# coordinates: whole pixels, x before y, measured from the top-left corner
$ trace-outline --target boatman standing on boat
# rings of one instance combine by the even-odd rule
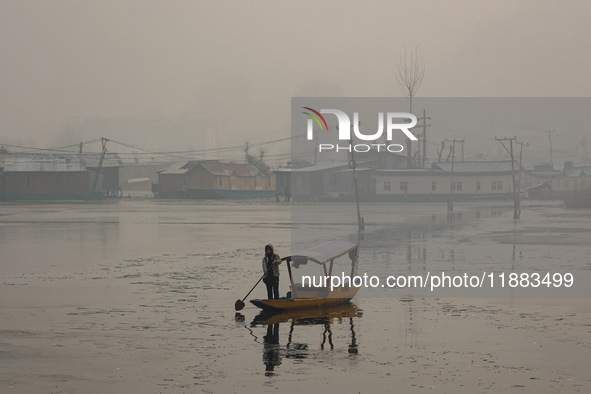
[[[269,244],[265,246],[265,256],[263,257],[262,264],[264,273],[263,280],[266,285],[267,289],[268,299],[279,299],[279,276],[280,274],[279,265],[281,261],[280,257],[274,253],[273,245]]]

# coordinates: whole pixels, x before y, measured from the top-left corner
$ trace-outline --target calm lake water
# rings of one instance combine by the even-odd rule
[[[358,240],[355,209],[350,204],[290,205],[286,203],[123,200],[92,204],[2,204],[0,212],[0,392],[20,392],[256,392],[340,390],[344,392],[419,391],[491,392],[515,386],[540,392],[564,386],[585,391],[590,387],[584,371],[589,371],[589,346],[584,339],[590,329],[578,320],[588,318],[588,311],[566,310],[580,301],[548,300],[523,301],[513,298],[491,300],[472,294],[463,298],[411,297],[405,289],[361,289],[352,307],[292,316],[266,316],[249,303],[237,314],[233,303],[244,296],[259,278],[264,245],[271,242],[281,256],[289,255],[292,245],[311,245],[330,239]],[[367,228],[361,241],[359,271],[382,277],[393,274],[435,271],[550,269],[588,271],[591,267],[591,211],[568,211],[556,204],[525,202],[519,223],[513,221],[510,203],[457,204],[453,213],[447,214],[445,204],[367,204],[361,207]],[[288,291],[287,271],[282,267],[280,293]],[[250,298],[265,298],[266,292],[262,283]],[[560,367],[539,362],[541,356],[559,360]],[[547,339],[543,348],[531,345],[541,336]]]

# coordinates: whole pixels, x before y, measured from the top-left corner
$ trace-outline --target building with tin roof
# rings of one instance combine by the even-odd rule
[[[240,163],[224,163],[217,160],[209,160],[205,161],[192,161],[158,172],[158,184],[152,186],[156,197],[165,198],[227,199],[259,198],[275,198],[275,174],[262,164],[258,167],[252,164]]]
[[[42,152],[44,153],[6,153],[0,154],[0,199],[7,200],[84,200],[90,198],[96,199],[106,195],[116,195],[119,189],[119,169],[123,164],[116,153],[108,153],[103,160],[99,178],[96,183],[96,191],[90,191],[97,175],[100,154],[63,154]]]

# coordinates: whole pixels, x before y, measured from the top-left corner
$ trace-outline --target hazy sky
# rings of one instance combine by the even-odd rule
[[[420,46],[426,62],[426,73],[419,96],[591,96],[590,1],[585,1],[344,1],[104,1],[53,1],[1,0],[0,5],[0,143],[33,143],[41,145],[54,143],[71,116],[117,116],[202,114],[216,120],[225,134],[234,138],[234,142],[219,138],[218,145],[236,144],[237,135],[255,139],[289,135],[290,98],[294,95],[401,96],[395,77],[399,55],[405,48]]]

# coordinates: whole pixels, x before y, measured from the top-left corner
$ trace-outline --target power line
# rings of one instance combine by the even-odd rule
[[[450,151],[451,157],[452,159],[451,164],[450,187],[450,192],[449,199],[447,205],[447,212],[453,211],[453,190],[455,185],[453,180],[454,174],[455,151],[456,142],[463,142],[464,140],[455,139],[451,140],[446,138],[444,141],[452,143]],[[442,152],[443,150],[443,142],[442,143]]]
[[[78,148],[80,143],[76,143],[76,144],[58,147],[50,148],[42,148],[22,146],[18,145],[6,144],[0,144],[1,146],[14,148],[23,149],[43,151],[47,151],[59,153],[71,153],[71,151],[63,150],[61,149],[70,148]],[[89,144],[95,142],[100,141],[100,139],[95,139],[93,140],[88,141],[84,142],[81,143],[85,144]]]
[[[186,159],[191,159],[200,154],[225,153],[244,149],[244,145],[195,150],[177,151],[160,151],[110,139],[110,142],[129,148],[144,151],[142,152],[135,152],[136,155],[161,155],[173,158]],[[70,154],[74,151],[63,150],[66,148],[79,148],[79,143],[55,148],[43,148],[6,144],[0,144],[1,145],[7,147],[21,149],[43,151],[48,151],[58,153],[66,153]],[[292,136],[279,139],[258,142],[249,144],[250,147],[259,147],[269,145],[294,139],[305,135],[300,133],[300,135]],[[84,142],[83,143],[85,145],[102,140],[100,139],[96,139]],[[119,155],[132,155],[135,153],[119,153]],[[99,152],[86,152],[89,153],[101,153]]]
[[[206,153],[213,153],[244,149],[244,145],[239,145],[226,147],[195,150],[179,151],[162,151],[154,150],[149,148],[145,148],[129,144],[110,139],[112,140],[110,141],[126,147],[143,151],[144,153],[137,153],[140,154],[190,154],[195,153],[199,154]],[[296,138],[304,136],[306,134],[299,134],[301,135],[292,136],[274,140],[258,142],[259,143],[249,143],[249,148],[263,146],[273,144],[280,142],[291,140]]]

